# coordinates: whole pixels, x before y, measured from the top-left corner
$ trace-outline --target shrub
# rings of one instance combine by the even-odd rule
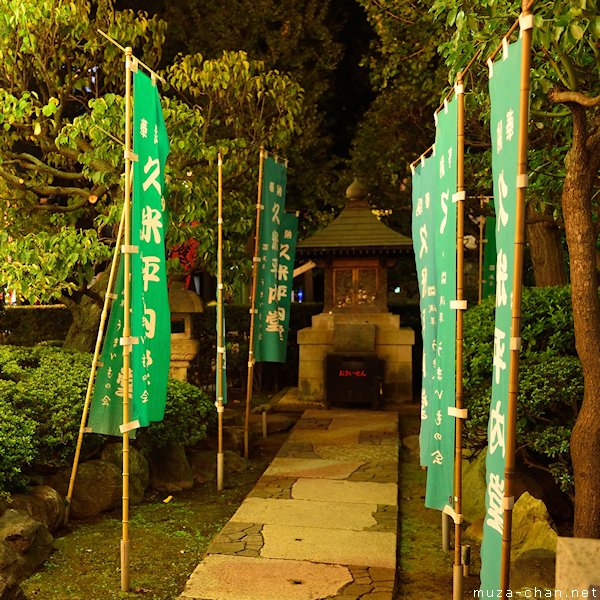
[[[0,449],[3,460],[0,469],[0,490],[10,491],[23,486],[27,476],[14,468],[42,471],[70,466],[73,459],[91,364],[91,355],[44,346],[30,347],[0,346]],[[140,445],[150,449],[176,440],[186,445],[192,445],[205,437],[207,428],[216,417],[214,407],[201,391],[186,382],[169,381],[165,419],[138,433]],[[84,459],[95,454],[106,441],[105,437],[97,435],[85,435],[82,455]]]
[[[35,452],[34,444],[35,422],[23,415],[17,414],[7,402],[0,400],[0,454],[2,458],[0,462],[0,496],[9,491],[23,489],[28,483],[28,477],[22,472],[22,468],[33,460]]]
[[[519,390],[517,402],[517,446],[522,457],[528,464],[549,471],[564,492],[572,493],[572,470],[569,445],[570,436],[583,396],[583,374],[575,349],[570,293],[570,288],[525,288],[523,292],[521,333],[522,337],[519,371]],[[494,323],[494,297],[466,311],[464,322],[464,401],[469,410],[469,418],[465,425],[465,444],[477,452],[487,444],[487,431],[491,394]]]
[[[198,388],[185,382],[170,379],[168,386],[164,421],[149,424],[149,428],[144,428],[138,431],[138,444],[143,448],[157,448],[172,444],[180,444],[186,446],[193,446],[206,437],[208,431],[215,425],[217,418],[216,410],[214,404],[205,393]]]
[[[72,321],[72,314],[64,305],[59,304],[55,305],[15,306],[7,306],[0,310],[0,333],[2,341],[12,345],[32,346],[36,344],[55,340],[64,341]]]

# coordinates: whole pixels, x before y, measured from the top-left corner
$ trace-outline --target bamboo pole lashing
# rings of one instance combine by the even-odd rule
[[[134,60],[147,71],[148,71],[153,79],[155,78],[159,80],[164,86],[166,83],[165,79],[155,71],[136,57],[135,56]],[[127,49],[120,44],[113,38],[102,30],[97,28],[98,33],[99,33],[110,42],[118,48],[123,52],[126,53]]]
[[[259,167],[258,186],[256,210],[255,239],[252,272],[252,283],[250,303],[251,304],[250,313],[249,346],[245,412],[244,433],[244,457],[249,459],[249,429],[250,409],[253,391],[254,355],[253,349],[254,339],[258,267],[259,257],[259,245],[260,227],[262,204],[262,194],[263,172],[264,160],[268,154],[261,146],[259,154]]]

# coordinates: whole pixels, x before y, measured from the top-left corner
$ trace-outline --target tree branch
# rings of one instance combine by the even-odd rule
[[[72,180],[77,180],[86,179],[82,173],[74,172],[66,172],[48,165],[36,157],[28,153],[6,153],[13,161],[7,161],[3,164],[9,164],[12,162],[19,164],[22,168],[46,173],[63,179]]]
[[[34,185],[27,182],[22,178],[0,168],[0,176],[15,187],[21,190],[32,192],[41,197],[62,196],[76,196],[84,198],[80,203],[69,206],[60,206],[53,204],[40,204],[30,207],[34,210],[41,210],[64,213],[73,212],[85,207],[88,203],[91,196],[97,196],[101,195],[107,191],[106,186],[101,186],[96,189],[91,191],[87,188],[63,186],[43,185]]]
[[[600,105],[600,96],[590,97],[580,92],[568,91],[562,91],[555,88],[549,91],[548,98],[555,103],[574,104],[587,108],[592,108]]]
[[[393,13],[381,5],[381,3],[377,0],[371,0],[371,2],[381,10],[386,13],[389,17],[393,19],[409,25],[414,25],[415,22],[398,16]]]
[[[562,118],[567,117],[571,115],[571,111],[564,111],[556,112],[542,111],[533,109],[530,111],[532,116],[540,117],[555,118]]]

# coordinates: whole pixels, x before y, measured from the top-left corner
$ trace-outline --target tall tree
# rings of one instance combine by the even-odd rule
[[[544,171],[565,172],[560,195],[570,262],[573,313],[577,350],[584,372],[584,397],[571,440],[571,450],[575,481],[575,515],[574,532],[576,536],[600,538],[600,421],[597,417],[600,411],[600,307],[596,258],[598,243],[598,199],[600,158],[600,80],[598,73],[600,62],[600,22],[596,0],[561,0],[535,3],[535,23],[533,43],[531,120],[535,129],[549,129],[557,143],[552,147],[536,145],[540,142],[533,136],[532,149],[546,153],[545,158],[538,156],[529,160],[534,173],[541,172],[540,165],[545,165]],[[518,16],[513,2],[494,0],[477,1],[435,0],[433,6],[437,16],[455,24],[454,36],[441,48],[453,73],[462,68],[479,47],[486,57],[506,32],[508,23]],[[560,157],[564,165],[551,159]]]
[[[377,197],[401,214],[394,223],[408,233],[410,223],[406,216],[410,206],[409,189],[403,182],[409,175],[407,165],[431,144],[434,137],[433,114],[450,88],[455,72],[450,72],[437,50],[438,45],[450,38],[455,24],[464,22],[464,14],[450,9],[434,17],[431,0],[399,3],[395,0],[359,0],[364,7],[378,35],[368,59],[374,87],[378,90],[378,96],[363,122],[356,138],[353,156],[357,171],[366,172],[375,166],[376,179],[374,190]],[[531,197],[528,206],[528,240],[535,278],[538,285],[560,285],[566,282],[565,260],[563,254],[562,220],[556,218],[555,209],[560,193],[556,183],[563,180],[548,168],[548,151],[540,153],[532,181],[537,190],[535,201]],[[477,83],[483,66],[476,65],[472,70],[478,76],[467,78],[465,142],[467,170],[470,176],[467,191],[474,196],[491,194],[492,185],[489,169],[489,128],[486,120],[478,117],[487,96]],[[550,150],[562,143],[549,128],[535,129],[536,143]],[[466,204],[475,222],[479,212],[479,203]],[[467,53],[466,61],[473,55]]]
[[[245,51],[250,58],[263,61],[268,69],[274,69],[288,74],[304,88],[303,114],[298,118],[302,130],[286,154],[289,161],[288,204],[304,211],[309,221],[311,212],[333,203],[338,192],[331,172],[339,166],[339,161],[332,153],[332,137],[327,122],[326,107],[332,100],[331,78],[342,55],[342,46],[335,38],[339,24],[333,17],[330,0],[225,0],[217,6],[196,0],[182,0],[176,3],[165,3],[162,13],[168,24],[166,53],[172,56],[178,52],[191,53],[199,52],[209,58],[220,56],[223,51]]]
[[[30,302],[59,299],[71,309],[75,320],[66,345],[88,350],[96,336],[98,307],[105,278],[102,274],[109,258],[122,205],[122,146],[118,143],[124,128],[123,53],[96,32],[100,28],[117,40],[133,47],[136,54],[151,66],[159,64],[166,23],[143,12],[114,11],[113,0],[38,0],[0,0],[0,35],[4,41],[0,49],[0,126],[0,193],[2,197],[4,226],[0,234],[0,282]],[[171,142],[171,152],[166,174],[170,191],[168,245],[176,245],[194,235],[201,242],[197,257],[209,271],[214,269],[213,229],[216,222],[216,161],[219,148],[225,153],[225,174],[231,194],[227,206],[234,218],[229,219],[229,258],[235,265],[246,259],[242,246],[253,223],[252,213],[259,145],[266,144],[283,153],[298,132],[297,117],[302,113],[302,90],[286,76],[266,69],[264,63],[249,60],[245,53],[227,53],[207,62],[200,56],[181,56],[165,71],[173,93],[162,100]]]
[[[363,60],[363,66],[369,69],[372,84],[377,96],[358,127],[352,150],[352,167],[363,181],[368,182],[372,197],[378,206],[395,211],[389,223],[410,236],[410,208],[411,198],[408,183],[410,176],[409,164],[430,146],[435,136],[434,115],[447,84],[447,70],[437,53],[436,44],[444,34],[444,27],[435,21],[429,10],[431,2],[427,0],[414,0],[410,2],[398,2],[394,0],[358,0],[376,34],[369,53]]]

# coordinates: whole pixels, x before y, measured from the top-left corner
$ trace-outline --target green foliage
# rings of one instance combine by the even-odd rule
[[[3,212],[6,226],[0,236],[0,281],[29,302],[46,302],[58,298],[74,311],[84,295],[98,300],[96,283],[110,256],[122,208],[123,186],[123,148],[118,142],[124,136],[124,69],[122,52],[98,33],[99,28],[124,45],[130,45],[138,57],[153,68],[159,63],[167,23],[144,12],[114,11],[114,0],[39,0],[0,0],[0,35],[4,41],[0,54],[0,193],[4,199]],[[226,272],[230,279],[238,279],[248,266],[245,248],[253,223],[259,147],[263,145],[284,155],[299,133],[303,102],[302,88],[290,78],[236,51],[205,60],[199,55],[177,57],[164,73],[168,83],[162,88],[164,113],[172,147],[165,174],[170,193],[167,242],[169,249],[192,237],[201,240],[195,267],[215,272],[217,153],[221,149],[224,155],[225,258],[237,267]],[[175,272],[184,269],[174,259],[169,265]]]
[[[297,385],[298,361],[298,346],[296,342],[298,330],[311,326],[311,316],[322,312],[322,304],[312,303],[292,303],[291,308],[286,363],[256,363],[255,368],[255,383],[262,391]],[[247,382],[248,346],[250,322],[248,305],[227,305],[225,309],[226,328],[225,336],[227,355],[227,380],[228,388],[245,389]],[[204,389],[209,389],[215,382],[216,332],[216,306],[207,306],[203,312],[193,315],[193,336],[200,341],[199,355],[189,371],[190,380]]]
[[[2,332],[2,341],[11,345],[33,346],[39,343],[49,343],[64,340],[72,320],[70,312],[62,305],[33,306],[6,306],[0,312],[0,332]]]
[[[0,455],[2,459],[0,463],[0,497],[9,490],[17,490],[23,488],[27,480],[22,472],[23,466],[31,462],[35,455],[34,446],[35,423],[27,417],[16,412],[9,403],[2,399],[0,403]],[[0,381],[0,393],[4,396],[2,392],[4,387]]]
[[[563,491],[572,492],[572,479],[569,448],[570,435],[583,398],[583,375],[580,362],[575,353],[572,315],[570,307],[570,288],[524,288],[522,303],[522,349],[520,355],[517,418],[517,445],[526,461],[551,472]],[[465,425],[466,444],[478,451],[487,444],[487,430],[491,397],[492,367],[492,351],[494,332],[494,298],[489,298],[466,312],[464,322],[464,368],[463,379],[465,404],[469,410],[469,418]]]
[[[447,89],[447,72],[437,54],[436,47],[446,36],[444,25],[435,22],[429,10],[431,4],[430,0],[406,3],[389,0],[378,2],[358,0],[378,37],[372,42],[370,54],[363,59],[363,65],[370,70],[372,84],[378,94],[359,126],[354,140],[352,152],[352,167],[356,174],[368,183],[374,199],[383,208],[393,208],[397,213],[394,225],[402,223],[405,233],[410,234],[405,211],[411,201],[408,181],[410,177],[409,164],[433,142],[435,132],[433,115]]]
[[[91,364],[91,356],[86,353],[71,352],[48,346],[22,347],[1,345],[0,350],[0,443],[3,459],[0,469],[0,491],[11,491],[28,483],[28,472],[68,467],[72,464]],[[168,385],[167,402],[164,421],[152,424],[138,433],[140,446],[151,448],[175,441],[192,446],[205,437],[207,430],[216,418],[214,408],[204,393],[188,383],[170,380]],[[93,456],[108,438],[96,435],[85,435],[82,458]]]
[[[164,51],[169,61],[179,53],[193,55],[200,52],[209,60],[220,59],[224,52],[228,54],[243,50],[247,56],[246,61],[261,61],[267,70],[287,74],[302,86],[304,93],[302,111],[296,115],[296,127],[300,127],[293,144],[286,148],[285,156],[289,159],[288,198],[293,198],[294,208],[306,210],[300,227],[311,226],[317,214],[338,199],[332,172],[338,164],[331,152],[331,135],[329,129],[333,111],[330,106],[335,69],[342,58],[343,47],[336,39],[340,26],[340,18],[332,8],[330,0],[222,0],[218,6],[193,0],[165,3],[164,16],[169,25]]]
[[[215,426],[217,417],[215,407],[206,394],[194,386],[182,381],[170,380],[168,384],[167,401],[164,420],[153,424],[138,431],[138,444],[145,449],[162,447],[172,444],[181,444],[187,446],[193,446],[206,437],[208,431]]]
[[[58,348],[40,346],[31,348],[6,346],[0,346],[0,377],[5,391],[4,399],[9,402],[13,410],[35,424],[35,430],[32,442],[36,453],[31,463],[37,468],[51,468],[67,466],[73,457],[92,358],[86,354],[62,351]],[[89,451],[94,444],[88,444],[85,452]]]

